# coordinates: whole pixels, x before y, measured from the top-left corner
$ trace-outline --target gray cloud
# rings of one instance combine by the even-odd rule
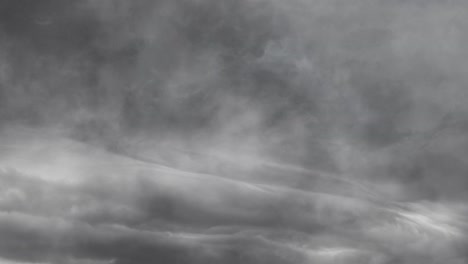
[[[150,1],[90,0],[69,4],[53,0],[30,1],[20,0],[0,2],[0,114],[0,262],[24,263],[157,263],[466,263],[466,161],[466,100],[465,3],[461,1],[418,1],[318,0],[308,1],[244,0]]]
[[[89,146],[78,144],[81,148],[69,146],[66,151],[60,146],[61,155],[73,156],[80,172],[86,172],[86,168],[93,168],[95,173],[91,176],[76,174],[79,178],[48,178],[39,179],[13,171],[4,171],[1,175],[3,189],[1,200],[0,232],[3,242],[0,246],[2,256],[20,261],[60,262],[66,258],[89,259],[119,263],[149,263],[162,260],[189,263],[209,261],[259,263],[275,261],[290,263],[313,261],[320,263],[332,263],[337,260],[362,262],[389,261],[396,253],[407,262],[417,257],[427,260],[436,256],[424,250],[429,246],[450,259],[458,256],[457,248],[465,244],[466,208],[460,205],[438,204],[397,204],[371,196],[366,198],[348,197],[330,193],[318,193],[271,185],[246,182],[207,174],[195,173],[125,158],[97,150],[79,151]],[[58,155],[50,153],[48,161],[53,169],[60,171]],[[25,162],[31,165],[36,157],[30,157]],[[47,143],[43,146],[50,152],[54,149]],[[100,168],[105,172],[113,174],[100,175]],[[407,243],[415,245],[408,249]]]

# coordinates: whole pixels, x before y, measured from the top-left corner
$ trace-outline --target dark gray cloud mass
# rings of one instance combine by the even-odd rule
[[[468,51],[468,19],[465,1],[371,0],[156,0],[152,1],[96,0],[68,1],[52,0],[4,0],[0,2],[0,218],[0,263],[87,264],[203,263],[362,263],[385,264],[408,263],[468,263],[468,168],[467,164],[468,128]]]

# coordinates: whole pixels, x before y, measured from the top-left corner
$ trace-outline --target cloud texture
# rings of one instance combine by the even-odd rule
[[[0,263],[132,264],[159,263],[467,263],[467,159],[467,61],[468,19],[463,1],[333,0],[195,0],[159,1],[87,0],[68,3],[57,0],[5,0],[0,2],[0,207]]]

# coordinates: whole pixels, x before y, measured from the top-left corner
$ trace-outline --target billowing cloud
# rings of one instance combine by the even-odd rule
[[[91,264],[178,263],[459,263],[467,262],[466,151],[466,56],[465,3],[457,0],[445,1],[294,0],[156,1],[86,0],[69,5],[57,0],[11,0],[0,2],[0,167],[0,263],[87,263]]]

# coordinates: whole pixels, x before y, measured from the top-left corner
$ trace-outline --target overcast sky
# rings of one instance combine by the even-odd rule
[[[221,0],[91,0],[73,1],[51,0],[2,0],[0,10],[0,263],[95,264],[197,263],[437,263],[460,264],[468,262],[468,191],[468,50],[468,2],[459,0]]]

